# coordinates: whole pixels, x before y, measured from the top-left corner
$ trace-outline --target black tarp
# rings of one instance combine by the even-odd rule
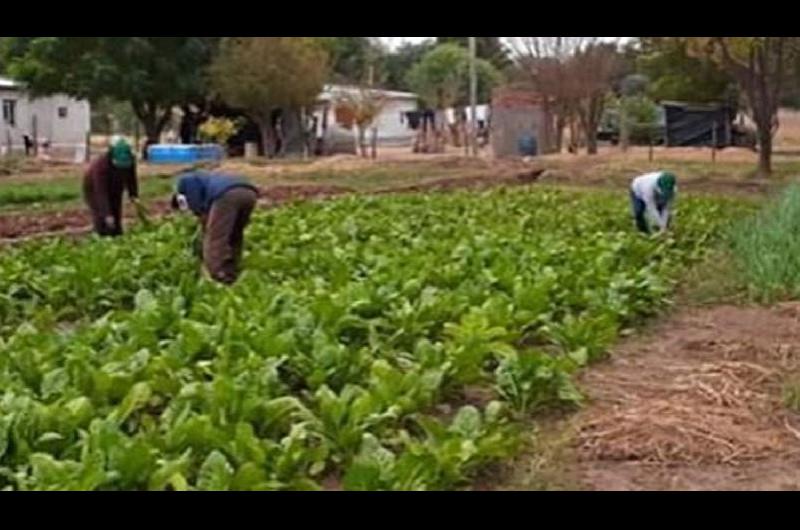
[[[690,146],[711,146],[714,138],[714,131],[716,127],[716,147],[720,148],[733,145],[734,141],[732,129],[736,114],[735,110],[727,106],[721,105],[696,105],[684,103],[666,102],[662,103],[665,113],[665,121],[666,145],[671,147]]]

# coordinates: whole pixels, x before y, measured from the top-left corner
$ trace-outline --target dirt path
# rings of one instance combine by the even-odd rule
[[[91,219],[86,208],[51,211],[26,214],[17,212],[0,215],[0,245],[19,242],[35,238],[59,236],[78,237],[91,231]],[[527,169],[489,175],[480,172],[473,176],[437,179],[423,184],[389,188],[375,191],[371,194],[378,194],[484,188],[505,185],[520,185],[534,182],[542,172],[541,168],[527,168]],[[278,185],[261,187],[259,205],[266,207],[272,207],[294,201],[326,198],[351,193],[350,189],[338,186],[316,185],[307,185]],[[160,217],[169,213],[168,201],[161,199],[146,203],[146,207],[152,216]],[[131,208],[126,208],[125,213],[126,223],[136,222],[136,217]]]
[[[653,329],[620,345],[609,361],[587,370],[580,381],[591,402],[569,421],[568,462],[559,465],[565,487],[595,490],[800,490],[800,418],[782,404],[782,388],[800,369],[800,302],[767,308],[726,306],[687,310],[656,325]]]

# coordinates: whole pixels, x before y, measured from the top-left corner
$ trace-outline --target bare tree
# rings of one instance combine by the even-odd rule
[[[367,157],[366,132],[369,128],[373,127],[377,118],[386,104],[387,100],[380,91],[370,89],[362,87],[358,87],[355,91],[341,91],[335,95],[335,99],[337,106],[344,108],[348,114],[352,116],[357,129],[359,151],[363,157]]]
[[[508,40],[517,68],[523,80],[528,82],[530,86],[544,96],[545,111],[555,116],[555,146],[557,151],[561,150],[563,142],[563,131],[574,115],[576,103],[569,80],[569,61],[591,39],[583,37],[513,37]]]
[[[576,112],[585,135],[588,154],[597,154],[597,130],[603,113],[606,97],[614,79],[617,75],[621,66],[615,44],[601,43],[594,43],[578,51],[570,60],[568,64],[569,92],[575,104]]]
[[[513,37],[508,40],[518,69],[533,88],[543,94],[547,112],[555,114],[556,148],[560,151],[563,141],[563,130],[568,123],[574,132],[574,121],[576,117],[584,131],[589,154],[597,152],[596,132],[603,109],[604,98],[618,69],[615,43],[603,43],[596,37]],[[572,132],[570,140],[574,143],[576,134]]]
[[[786,80],[789,75],[792,64],[798,57],[798,37],[697,37],[691,39],[691,49],[694,53],[708,55],[734,77],[747,99],[747,107],[756,126],[759,151],[758,172],[760,176],[769,176],[772,170],[771,163],[774,135],[779,126],[778,109]]]

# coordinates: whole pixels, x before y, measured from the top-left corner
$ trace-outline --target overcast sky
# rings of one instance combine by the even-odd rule
[[[382,41],[386,43],[389,47],[393,49],[401,45],[406,42],[411,43],[418,43],[423,41],[427,39],[433,39],[436,37],[379,37]],[[632,37],[600,37],[603,39],[618,39],[623,43]]]

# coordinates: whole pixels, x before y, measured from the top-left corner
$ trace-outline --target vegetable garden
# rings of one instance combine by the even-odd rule
[[[463,488],[481,467],[515,454],[522,442],[519,431],[542,408],[577,405],[583,400],[572,374],[603,355],[619,333],[663,309],[682,269],[699,259],[724,222],[737,215],[738,204],[722,198],[681,198],[678,229],[666,238],[648,239],[631,230],[625,195],[526,187],[477,193],[426,194],[347,198],[258,212],[247,232],[244,274],[232,289],[204,280],[187,243],[194,226],[191,220],[171,220],[116,240],[87,239],[78,243],[55,239],[5,250],[0,259],[0,483],[4,489],[316,489],[327,487],[394,490]]]

